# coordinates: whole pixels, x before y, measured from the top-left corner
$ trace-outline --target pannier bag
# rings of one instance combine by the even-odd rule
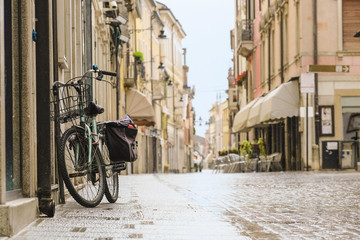
[[[134,122],[131,119],[127,114],[124,118],[116,121],[110,121],[106,122],[106,139],[105,137],[106,144],[109,150],[110,160],[113,162],[134,162],[137,158],[137,144],[136,137],[138,130],[135,126]]]

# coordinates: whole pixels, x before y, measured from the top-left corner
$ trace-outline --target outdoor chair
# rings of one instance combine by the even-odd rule
[[[213,173],[217,173],[219,170],[220,164],[222,163],[220,157],[216,158],[215,157],[214,164],[215,162]]]
[[[232,173],[238,172],[239,165],[240,159],[240,155],[232,153],[230,155],[229,153],[230,162],[229,171],[227,172]]]
[[[273,158],[273,159],[271,163],[271,171],[283,171],[282,167],[281,162],[282,153],[277,153]]]

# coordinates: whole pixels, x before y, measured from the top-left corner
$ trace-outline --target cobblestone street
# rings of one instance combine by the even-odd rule
[[[87,209],[70,200],[56,208],[55,218],[40,218],[13,239],[113,239],[182,239],[217,239],[221,240],[234,239],[360,239],[360,174],[356,172],[308,172],[213,174],[210,170],[200,173],[185,174],[133,175],[120,177],[120,199],[114,204],[107,203],[105,198],[99,206],[93,209]]]

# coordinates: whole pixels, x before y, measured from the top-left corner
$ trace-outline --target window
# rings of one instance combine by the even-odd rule
[[[265,42],[266,41],[262,40],[261,45],[261,51],[260,62],[261,60],[260,65],[260,74],[261,74],[260,76],[261,80],[260,80],[262,84],[265,80],[265,66],[264,68],[265,64]]]
[[[343,131],[343,140],[354,140],[351,138],[355,137],[356,133],[360,126],[359,127],[360,119],[360,97],[356,96],[352,97],[348,96],[350,97],[342,97],[341,100],[342,109]]]
[[[19,97],[19,81],[13,73],[17,63],[14,59],[18,58],[16,51],[13,51],[13,40],[15,46],[17,43],[17,38],[14,39],[12,27],[13,9],[11,9],[12,2],[8,0],[4,2],[5,11],[4,12],[4,47],[5,52],[4,56],[5,84],[5,124],[6,128],[5,135],[6,159],[6,184],[7,198],[14,198],[10,195],[20,189],[21,189],[22,183],[21,169],[20,142],[19,142],[21,131],[20,127],[21,115],[19,111],[20,100]]]
[[[359,39],[353,37],[355,33],[359,30],[360,16],[360,5],[358,0],[342,0],[342,6],[343,38],[343,49],[346,51],[352,51],[356,50],[359,51],[360,49]]]

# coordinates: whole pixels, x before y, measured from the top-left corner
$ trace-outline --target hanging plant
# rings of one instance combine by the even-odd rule
[[[143,53],[139,51],[137,51],[133,53],[133,55],[135,58],[135,59],[139,60],[144,61]]]
[[[238,74],[238,75],[235,80],[235,81],[238,86],[242,86],[243,82],[246,80],[247,76],[246,71],[242,72],[244,73]]]

